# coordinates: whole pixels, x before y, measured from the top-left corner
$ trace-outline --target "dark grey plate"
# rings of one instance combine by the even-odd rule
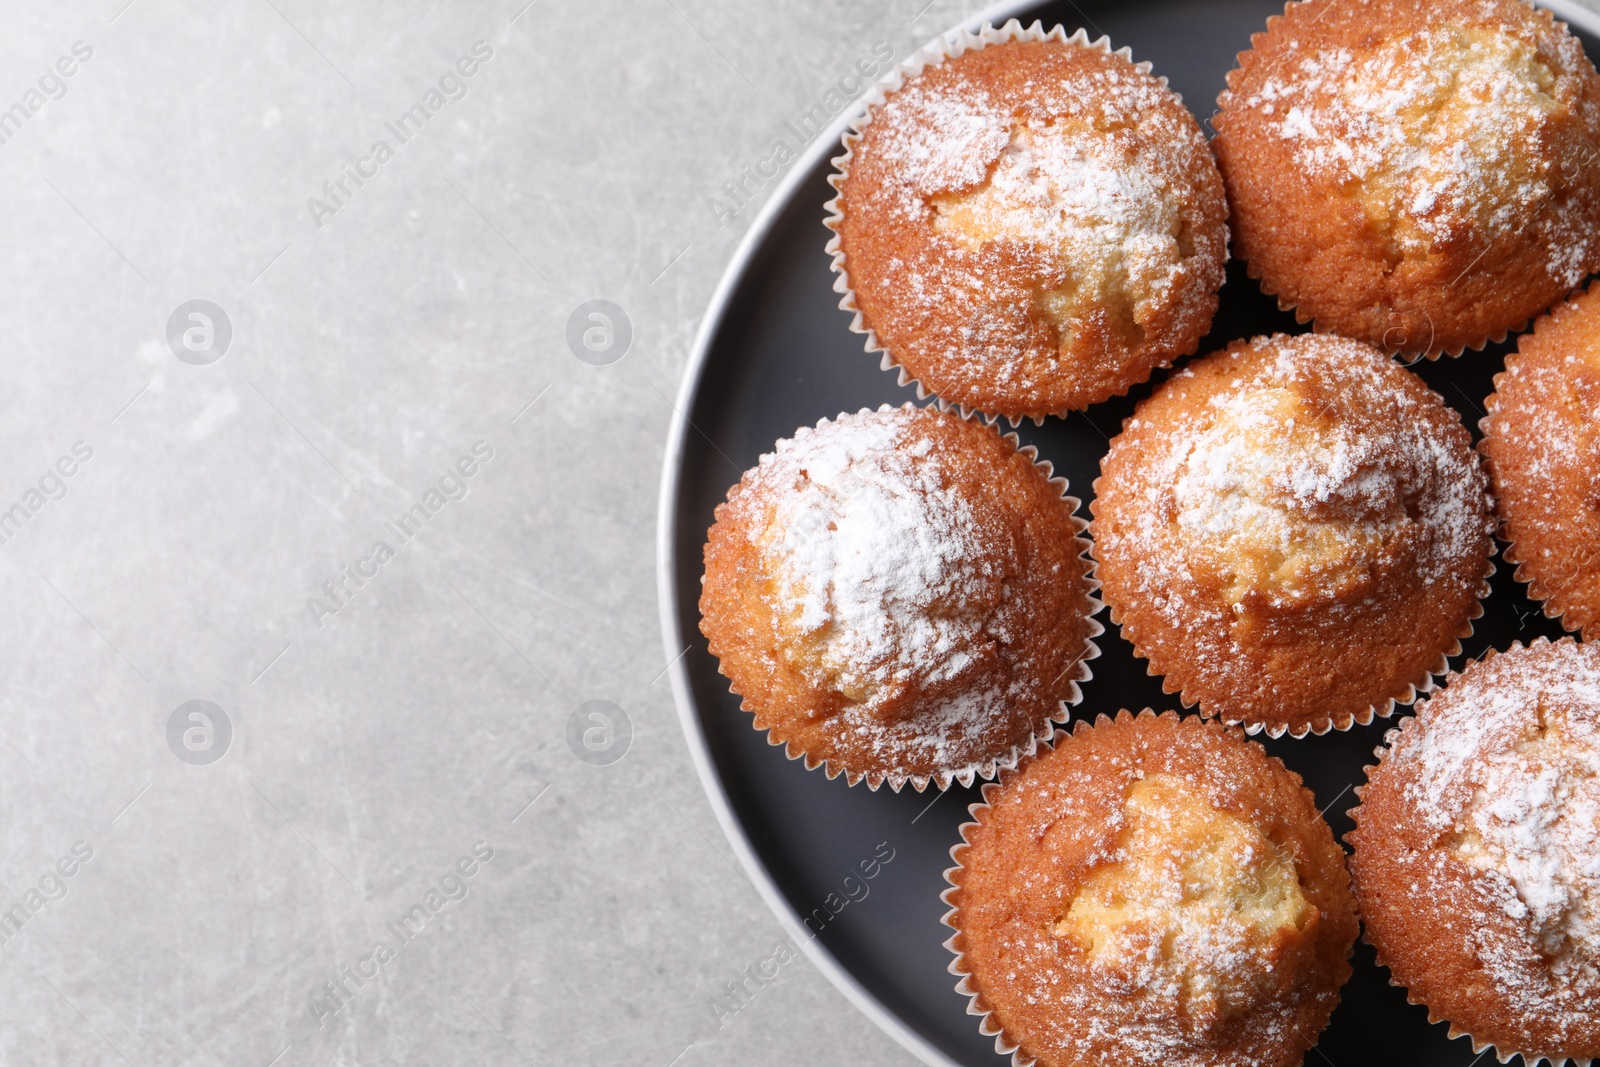
[[[672,673],[687,737],[713,807],[752,880],[811,959],[865,1012],[930,1064],[1001,1064],[953,987],[940,900],[950,849],[978,791],[953,787],[950,795],[850,788],[789,760],[751,727],[698,630],[702,546],[716,506],[744,470],[795,428],[862,407],[916,399],[868,355],[837,304],[821,223],[837,136],[823,135],[800,160],[754,225],[711,306],[686,377],[666,464],[661,507],[661,600],[669,657],[688,647]],[[1199,118],[1208,118],[1234,59],[1283,0],[1174,0],[1121,4],[1081,2],[1010,4],[1005,13],[1105,34],[1169,80]],[[1376,968],[1370,948],[1357,945],[1354,976],[1311,1064],[1468,1065],[1475,1059],[1466,1041],[1452,1042]],[[1353,792],[1388,726],[1381,722],[1345,733],[1265,743],[1312,787],[1338,836],[1349,830]],[[1085,414],[1018,429],[1086,501],[1108,440],[1149,386]],[[1142,707],[1176,708],[1109,622],[1078,716]],[[1540,635],[1559,635],[1501,563],[1485,613],[1462,658]],[[1279,330],[1302,331],[1233,264],[1205,353],[1238,338]],[[1475,428],[1508,344],[1415,368]],[[1551,4],[1581,35],[1592,56],[1600,56],[1600,18],[1567,3]]]

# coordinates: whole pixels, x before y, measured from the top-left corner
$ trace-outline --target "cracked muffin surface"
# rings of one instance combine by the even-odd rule
[[[1480,347],[1540,314],[1600,266],[1600,77],[1577,39],[1549,15],[1519,0],[1312,0],[1288,5],[1242,55],[1217,104],[1215,148],[1227,187],[1236,252],[1266,291],[1317,328],[1362,340],[1391,352],[1433,356]]]

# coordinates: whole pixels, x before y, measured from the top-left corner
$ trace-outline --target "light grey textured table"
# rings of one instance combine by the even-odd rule
[[[955,3],[752,5],[691,0],[316,4],[303,0],[107,0],[91,4],[9,5],[0,53],[1,152],[0,643],[0,939],[0,1064],[53,1064],[741,1064],[907,1062],[906,1057],[798,959],[736,1012],[725,987],[774,952],[781,929],[737,872],[692,772],[664,676],[654,580],[655,506],[663,445],[692,331],[755,205],[737,209],[722,186],[767,158],[784,122],[814,104],[880,41],[900,55],[968,12]],[[568,717],[588,700],[615,702],[632,722],[631,748],[612,765],[581,762],[567,743]],[[621,361],[591,366],[568,350],[568,316],[596,297],[621,306],[634,335]],[[218,306],[209,319],[169,318],[191,299]]]
[[[908,1059],[799,959],[742,1001],[727,992],[781,945],[780,927],[734,868],[689,764],[664,676],[653,572],[656,486],[677,383],[705,302],[764,191],[744,175],[767,165],[786,121],[815,106],[877,46],[898,56],[979,6],[954,0],[761,5],[715,0],[314,4],[308,0],[105,0],[7,6],[0,50],[0,360],[0,909],[0,1064],[650,1064],[905,1063]],[[632,327],[631,347],[607,366],[578,359],[566,340],[572,312],[593,298],[614,301]],[[622,709],[606,723],[574,710],[595,699]],[[606,349],[605,322],[583,318],[593,346]]]

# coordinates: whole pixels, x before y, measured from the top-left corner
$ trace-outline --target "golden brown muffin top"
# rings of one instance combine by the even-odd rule
[[[1600,619],[1600,285],[1592,285],[1585,293],[1554,309],[1520,340],[1518,350],[1506,360],[1506,370],[1495,378],[1496,392],[1487,400],[1481,446],[1492,481],[1504,537],[1510,542],[1506,555],[1533,598],[1544,601],[1546,613],[1590,637]]]
[[[1196,347],[1214,315],[1226,257],[1226,208],[1220,177],[1198,126],[1172,91],[1122,54],[1058,34],[1054,39],[998,42],[928,66],[870,109],[858,134],[847,137],[835,203],[838,260],[864,327],[912,377],[948,401],[1014,418],[1060,413],[1115,396]]]
[[[1073,502],[1062,497],[1065,486],[1035,465],[1034,454],[987,426],[932,408],[886,406],[801,429],[768,454],[731,489],[708,536],[701,623],[724,673],[774,742],[855,781],[925,784],[993,775],[996,759],[1008,765],[1066,714],[1062,701],[1075,702],[1099,631]]]
[[[1292,4],[1253,40],[1219,100],[1217,149],[1234,207],[1237,250],[1268,289],[1324,327],[1396,351],[1435,354],[1477,346],[1536,315],[1600,265],[1600,79],[1578,40],[1548,15],[1519,0],[1313,0]]]
[[[1396,980],[1436,1018],[1507,1055],[1517,1052],[1553,1059],[1600,1057],[1600,646],[1541,640],[1471,664],[1395,732],[1360,795],[1352,865],[1367,936]]]
[[[1439,671],[1477,614],[1493,544],[1485,481],[1460,418],[1414,375],[1367,345],[1322,334],[1244,340],[1182,369],[1139,406],[1107,451],[1093,504],[1094,559],[1112,617],[1170,691],[1227,720],[1297,735],[1366,721]]]
[[[1194,718],[1125,712],[1057,734],[1056,745],[985,790],[986,801],[955,850],[947,899],[963,987],[1000,1027],[1001,1040],[1048,1067],[1108,1063],[1294,1065],[1316,1041],[1351,971],[1347,958],[1358,929],[1343,855],[1301,779],[1237,731]]]

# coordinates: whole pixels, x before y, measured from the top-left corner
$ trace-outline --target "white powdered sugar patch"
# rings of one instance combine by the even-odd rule
[[[1091,136],[1049,122],[1015,128],[985,187],[941,203],[936,227],[976,252],[983,242],[962,234],[962,227],[1035,245],[1067,267],[1072,293],[1088,287],[1105,299],[1120,291],[1143,294],[1141,303],[1159,305],[1185,268],[1179,239],[1184,223],[1170,179],[1157,160],[1136,151],[1132,135],[1125,132]]]
[[[776,599],[782,624],[795,628],[805,646],[817,650],[816,665],[800,667],[813,685],[840,691],[871,714],[914,693],[938,693],[943,700],[927,714],[953,728],[986,712],[996,694],[975,693],[962,688],[961,679],[979,665],[973,652],[985,642],[985,624],[1001,597],[1005,563],[1013,552],[1008,541],[979,522],[971,504],[949,485],[929,440],[902,441],[907,425],[904,413],[890,410],[856,416],[779,442],[769,476],[792,489],[783,495],[770,529],[776,532]],[[868,714],[857,727],[871,730],[875,720]],[[929,734],[945,737],[949,729],[934,729]]]
[[[995,78],[973,50],[914,73],[869,114],[841,187],[842,234],[862,234],[849,275],[851,287],[877,301],[872,328],[893,346],[912,343],[918,356],[945,362],[939,373],[967,382],[1021,389],[1061,386],[1057,348],[1088,361],[1106,330],[1129,350],[1175,345],[1208,310],[1223,279],[1226,243],[1220,180],[1206,186],[1200,173],[1215,170],[1202,134],[1165,86],[1124,58],[1082,43],[1051,42],[1041,47],[1082,51],[1094,61],[1054,67],[1037,61],[1038,53],[1017,53],[1006,78]],[[892,263],[871,259],[891,236],[899,250]],[[1052,340],[1039,328],[1041,316],[1056,332]],[[993,49],[1034,48],[1034,44],[1005,43]]]
[[[1487,529],[1482,476],[1466,443],[1442,434],[1421,401],[1396,387],[1398,369],[1376,352],[1351,342],[1314,334],[1263,340],[1277,351],[1211,399],[1211,419],[1170,432],[1145,483],[1150,487],[1118,554],[1132,561],[1144,589],[1174,627],[1185,628],[1216,609],[1185,597],[1191,582],[1171,582],[1207,561],[1238,574],[1237,583],[1277,604],[1318,601],[1337,591],[1341,573],[1358,577],[1404,546],[1418,575],[1428,584],[1448,583],[1483,544]],[[1321,412],[1297,397],[1296,384],[1317,381],[1339,389]],[[1277,568],[1252,569],[1261,560],[1278,560]]]
[[[1484,801],[1471,813],[1470,824],[1483,844],[1469,852],[1485,867],[1499,866],[1515,885],[1521,907],[1512,910],[1515,917],[1529,919],[1545,954],[1560,957],[1570,939],[1586,944],[1591,950],[1600,945],[1600,806],[1600,768],[1596,749],[1569,751],[1559,741],[1553,745],[1532,747],[1511,762],[1490,764],[1483,776]]]
[[[1311,172],[1354,184],[1372,209],[1393,217],[1392,239],[1403,254],[1421,256],[1437,245],[1461,240],[1465,225],[1484,243],[1516,238],[1537,222],[1550,276],[1568,287],[1577,284],[1595,260],[1600,239],[1585,222],[1593,207],[1555,194],[1579,178],[1582,168],[1562,164],[1571,146],[1557,145],[1555,127],[1570,107],[1557,83],[1563,71],[1551,69],[1534,44],[1506,31],[1445,24],[1399,36],[1360,56],[1339,48],[1291,51],[1243,106],[1257,110],[1277,137],[1292,142],[1296,162]],[[1588,64],[1579,46],[1568,38],[1556,59],[1578,71]]]
[[[977,85],[929,86],[917,80],[895,95],[892,103],[873,119],[894,131],[883,141],[896,175],[912,195],[901,202],[910,214],[921,215],[922,198],[943,191],[974,186],[984,180],[991,164],[1008,145],[1010,120],[1007,110]]]
[[[1405,791],[1419,818],[1453,844],[1456,854],[1482,873],[1488,898],[1526,934],[1521,944],[1504,945],[1485,937],[1479,951],[1505,995],[1519,1006],[1550,1018],[1577,1008],[1594,1013],[1600,992],[1600,647],[1563,642],[1515,648],[1472,667],[1421,709],[1416,729],[1404,733],[1391,758],[1411,776]]]
[[[1371,435],[1344,423],[1297,438],[1295,420],[1263,405],[1263,390],[1258,388],[1215,398],[1219,420],[1193,442],[1174,487],[1178,526],[1192,538],[1225,542],[1231,550],[1250,549],[1287,556],[1320,540],[1331,540],[1343,549],[1379,547],[1408,521],[1403,503],[1418,481],[1413,465],[1418,449],[1399,447],[1391,435]],[[1435,494],[1434,509],[1447,518],[1451,508]]]

